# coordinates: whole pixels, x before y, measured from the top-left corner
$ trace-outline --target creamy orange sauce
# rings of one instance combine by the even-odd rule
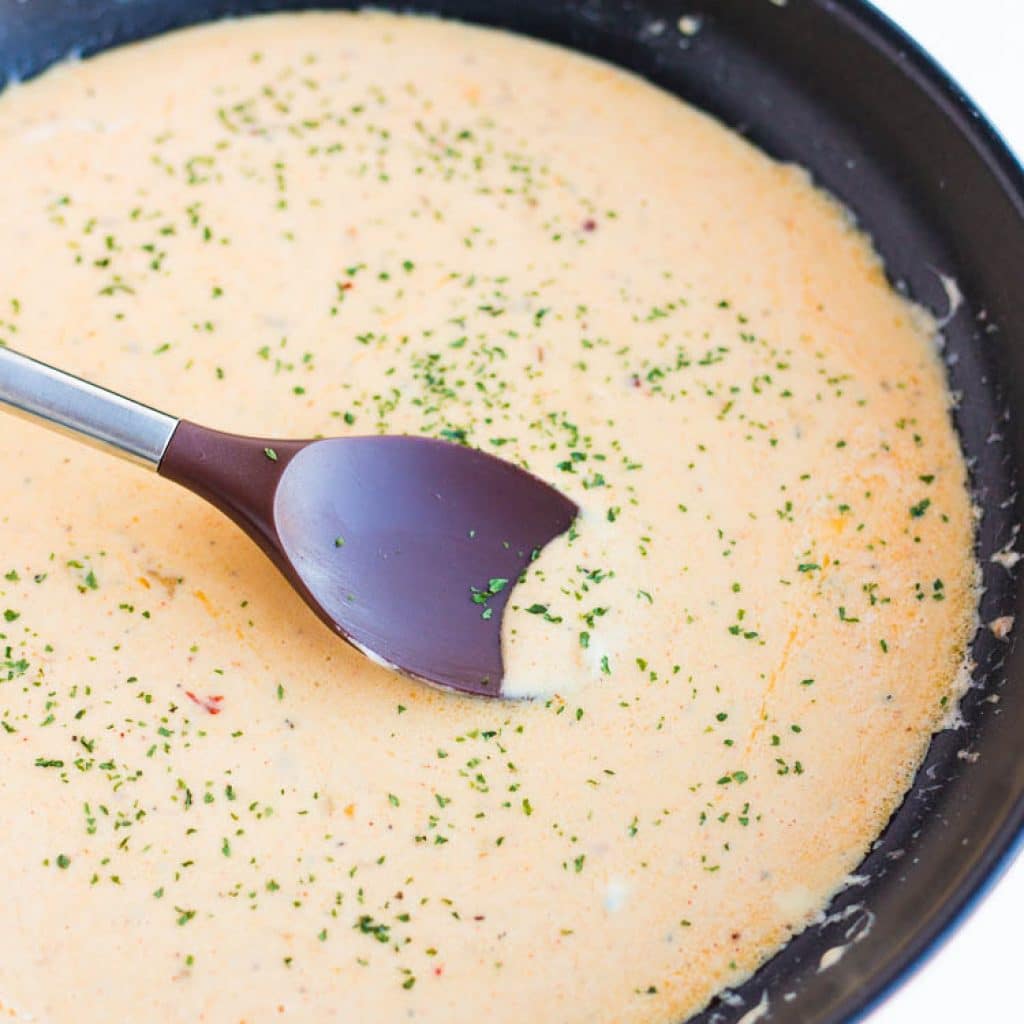
[[[18,1019],[45,1021],[678,1021],[745,976],[818,913],[885,824],[956,692],[975,607],[971,504],[930,318],[895,294],[868,242],[800,170],[776,164],[709,118],[612,67],[504,34],[420,19],[344,14],[273,17],[201,28],[55,70],[0,100],[0,151],[7,174],[0,204],[0,339],[170,412],[223,429],[281,437],[409,431],[465,441],[519,462],[566,491],[584,510],[574,533],[547,550],[515,592],[504,624],[509,688],[533,701],[490,702],[434,692],[375,666],[328,634],[232,524],[168,483],[14,419],[4,419],[0,804],[5,926],[0,931],[0,1006]]]

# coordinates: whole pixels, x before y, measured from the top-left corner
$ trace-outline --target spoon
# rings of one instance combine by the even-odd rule
[[[579,509],[548,484],[504,460],[452,443],[420,437],[376,436],[306,440],[271,440],[224,433],[175,418],[0,346],[0,402],[13,411],[155,471],[209,501],[242,528],[258,544],[322,621],[374,661],[424,681],[472,694],[500,697],[502,677],[501,619],[512,588],[542,547],[569,528]]]

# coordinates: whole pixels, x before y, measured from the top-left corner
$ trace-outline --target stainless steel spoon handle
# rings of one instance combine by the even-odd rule
[[[156,470],[179,421],[174,418],[0,345],[0,402],[11,411],[140,465]]]

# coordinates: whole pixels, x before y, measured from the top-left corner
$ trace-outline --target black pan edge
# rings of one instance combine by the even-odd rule
[[[962,86],[918,42],[868,0],[856,0],[845,5],[828,1],[826,6],[868,36],[873,44],[883,48],[895,60],[902,60],[917,84],[933,98],[961,127],[1013,203],[1024,228],[1024,168],[1004,138]],[[989,894],[1024,850],[1024,785],[1019,785],[1010,811],[969,874],[937,912],[919,930],[914,942],[889,961],[888,969],[872,978],[872,987],[843,1011],[848,1021],[864,1019],[896,989],[927,966],[943,944]],[[1018,405],[1014,414],[1022,415]]]

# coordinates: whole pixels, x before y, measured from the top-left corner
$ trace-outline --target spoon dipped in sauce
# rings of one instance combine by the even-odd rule
[[[448,442],[419,437],[381,436],[303,440],[272,440],[224,433],[174,418],[0,346],[0,402],[10,410],[155,471],[206,499],[239,525],[259,545],[303,599],[329,627],[374,661],[427,682],[472,694],[500,697],[503,672],[500,622],[512,588],[543,547],[570,527],[578,512],[576,505],[549,485],[516,466],[476,450]]]

